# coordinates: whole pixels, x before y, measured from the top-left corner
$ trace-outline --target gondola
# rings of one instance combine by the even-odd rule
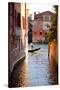
[[[36,49],[31,49],[27,51],[29,52],[33,52],[39,50],[41,48],[34,48]]]

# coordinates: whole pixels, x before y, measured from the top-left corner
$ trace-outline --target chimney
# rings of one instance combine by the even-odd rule
[[[34,12],[34,20],[36,17],[36,12]]]

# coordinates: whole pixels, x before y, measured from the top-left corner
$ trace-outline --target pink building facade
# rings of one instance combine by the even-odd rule
[[[49,11],[44,11],[46,12],[38,13],[39,14],[34,13],[34,20],[32,21],[33,25],[32,30],[32,42],[35,42],[33,43],[38,42],[47,42],[48,40],[47,39],[47,35],[51,26],[51,24],[52,16],[55,14]]]

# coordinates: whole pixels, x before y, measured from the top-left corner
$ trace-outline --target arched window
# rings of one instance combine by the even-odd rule
[[[16,23],[18,27],[21,27],[21,20],[20,22],[21,18],[20,20],[21,16],[20,18],[20,13],[17,13],[17,22]]]

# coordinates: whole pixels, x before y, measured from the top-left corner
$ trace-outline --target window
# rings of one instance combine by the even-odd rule
[[[14,4],[15,3],[9,3],[10,7],[10,15],[12,15],[13,14]]]
[[[40,32],[40,35],[42,35],[42,32]]]
[[[47,35],[47,32],[45,32],[45,35]]]
[[[45,22],[46,21],[50,21],[50,16],[46,15],[44,17]]]
[[[17,27],[21,27],[20,15],[20,13],[17,13],[17,24],[16,22]]]
[[[33,33],[36,35],[36,32]]]
[[[41,16],[38,18],[41,20],[43,20],[43,17]]]
[[[45,16],[45,20],[48,21],[49,21],[49,17],[47,16]]]
[[[50,25],[48,24],[44,25],[48,28],[50,28]]]

